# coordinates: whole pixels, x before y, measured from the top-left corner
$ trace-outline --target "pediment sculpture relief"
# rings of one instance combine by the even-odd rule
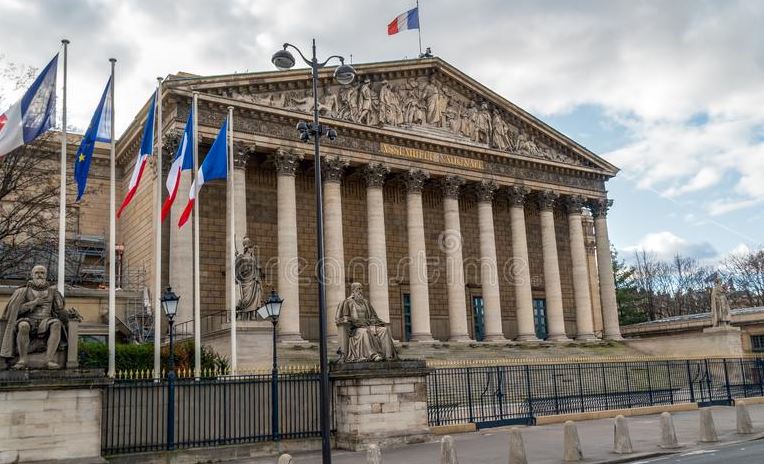
[[[349,86],[325,85],[319,89],[318,105],[321,116],[374,126],[389,126],[426,130],[430,133],[490,147],[510,153],[575,165],[583,165],[589,163],[548,147],[531,135],[510,124],[504,110],[486,101],[478,102],[469,99],[457,91],[444,85],[435,75],[427,77],[373,81],[368,77],[362,77]],[[309,89],[279,91],[252,95],[240,94],[233,89],[231,96],[259,104],[307,113],[313,112],[313,101]]]

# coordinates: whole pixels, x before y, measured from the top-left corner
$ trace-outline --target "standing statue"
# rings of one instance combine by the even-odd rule
[[[337,325],[340,339],[340,362],[349,362],[380,361],[397,359],[397,354],[388,328],[388,324],[380,319],[369,302],[363,296],[361,283],[351,283],[351,296],[339,304],[336,312],[335,321]]]
[[[491,115],[487,103],[483,103],[478,111],[476,119],[476,135],[475,140],[479,143],[490,144],[491,132]]]
[[[714,279],[714,285],[711,290],[711,307],[712,327],[724,327],[729,326],[731,321],[730,308],[726,293],[726,289],[719,276],[717,275]]]
[[[440,100],[442,97],[439,89],[434,78],[431,76],[429,80],[423,84],[422,96],[424,96],[426,103],[426,123],[433,125],[439,125],[441,122],[441,109]]]
[[[372,105],[371,82],[369,78],[366,78],[359,87],[358,92],[358,113],[357,122],[364,124],[369,124],[372,110]]]
[[[236,282],[239,286],[239,299],[236,306],[237,314],[244,313],[257,308],[260,304],[262,296],[262,271],[252,243],[248,237],[244,237],[242,241],[242,252],[237,254],[234,265]]]
[[[501,116],[500,112],[496,108],[493,113],[493,118],[492,123],[493,129],[492,142],[492,146],[503,151],[509,147],[508,126]]]
[[[473,141],[477,141],[476,136],[477,110],[476,104],[471,101],[464,114],[461,125],[462,134],[466,137]]]
[[[41,265],[37,265],[32,268],[31,278],[26,285],[15,290],[7,304],[2,319],[7,321],[0,348],[0,358],[14,358],[16,349],[18,353],[18,361],[13,365],[13,369],[23,369],[27,367],[29,352],[45,351],[47,369],[57,369],[61,367],[56,361],[55,357],[62,340],[65,322],[73,316],[64,310],[64,298],[55,286],[50,286],[47,281],[47,269]]]

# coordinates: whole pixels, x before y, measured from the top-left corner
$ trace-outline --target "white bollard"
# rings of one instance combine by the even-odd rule
[[[679,448],[680,446],[677,439],[674,425],[673,418],[669,412],[663,412],[660,417],[661,431],[661,441],[658,447],[665,449],[672,449]]]
[[[374,444],[370,444],[367,449],[366,460],[367,464],[381,464],[383,463],[381,451],[378,445]]]
[[[277,462],[277,464],[292,464],[293,460],[291,456],[291,455],[285,453],[280,456]]]
[[[583,457],[579,438],[576,425],[573,421],[566,421],[564,425],[564,461],[571,462],[577,462],[581,461]]]
[[[512,427],[509,432],[509,464],[527,464],[527,460],[523,438],[520,429],[516,427]]]
[[[736,429],[738,434],[750,434],[754,433],[753,427],[749,412],[745,401],[741,400],[735,400],[736,418]]]
[[[705,443],[719,442],[711,410],[706,408],[700,410],[700,442]]]
[[[454,447],[453,438],[447,435],[442,438],[441,443],[441,455],[440,464],[459,464],[456,452]]]
[[[614,445],[613,452],[619,454],[629,454],[633,453],[632,445],[629,432],[628,425],[624,416],[619,414],[615,419],[614,424]]]

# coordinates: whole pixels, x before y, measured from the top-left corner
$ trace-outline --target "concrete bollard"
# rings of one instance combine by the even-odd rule
[[[509,432],[509,464],[527,464],[527,460],[523,438],[520,429],[516,427],[512,427]]]
[[[379,446],[375,444],[370,444],[367,449],[366,460],[367,464],[381,464],[383,463],[381,450],[380,450]]]
[[[711,410],[706,408],[700,410],[700,442],[704,443],[719,442],[718,437],[715,426]]]
[[[633,453],[633,450],[628,427],[625,417],[622,414],[615,417],[614,426],[614,445],[613,452],[619,454],[629,454]]]
[[[573,421],[566,421],[564,425],[564,461],[569,462],[578,462],[583,459],[581,447],[576,425]]]
[[[748,408],[745,402],[741,400],[735,400],[736,418],[736,428],[738,434],[750,434],[754,433],[752,422],[748,410]]]
[[[679,448],[680,446],[677,439],[672,416],[667,412],[663,412],[660,417],[661,433],[661,441],[658,447],[665,449],[672,449]]]
[[[441,455],[440,464],[458,464],[458,460],[456,452],[454,447],[453,438],[447,435],[442,438],[441,443]]]
[[[293,462],[291,455],[285,453],[280,456],[277,462],[277,464],[292,464]]]

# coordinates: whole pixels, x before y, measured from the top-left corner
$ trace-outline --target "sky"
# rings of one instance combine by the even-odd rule
[[[622,169],[606,186],[615,203],[609,215],[610,239],[626,259],[642,248],[666,259],[678,253],[712,262],[731,252],[756,248],[764,243],[764,39],[764,1],[647,0],[474,0],[420,0],[421,44],[483,84]],[[108,77],[110,56],[117,58],[116,99],[118,134],[126,127],[153,90],[157,77],[181,71],[205,75],[272,70],[270,57],[286,40],[308,51],[311,37],[318,40],[319,57],[340,54],[357,63],[415,58],[419,51],[416,30],[387,37],[386,23],[416,4],[413,0],[182,0],[1,0],[0,5],[0,56],[19,65],[42,68],[60,48],[60,38],[69,38],[69,122],[85,128]]]

